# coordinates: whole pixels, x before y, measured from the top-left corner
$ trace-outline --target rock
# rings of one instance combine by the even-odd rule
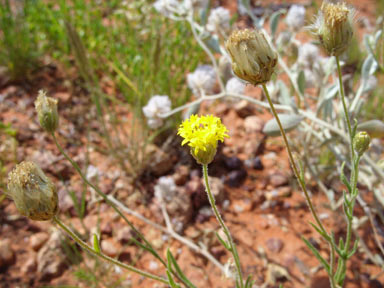
[[[174,162],[170,154],[165,152],[161,149],[154,145],[151,145],[150,157],[149,164],[149,170],[156,176],[161,176],[166,174],[173,168],[174,164]]]
[[[243,183],[247,176],[247,174],[246,170],[242,169],[243,170],[238,170],[232,171],[229,173],[225,182],[228,186],[233,187],[238,187]]]
[[[11,240],[9,239],[4,239],[0,240],[0,268],[6,267],[11,265],[14,263],[15,259],[15,255],[12,249],[11,244]]]
[[[241,160],[237,157],[235,156],[233,156],[225,159],[225,163],[228,169],[231,170],[238,170],[242,168],[243,164]]]
[[[234,107],[234,108],[236,112],[239,116],[239,117],[244,118],[246,117],[254,114],[254,109],[252,108],[252,104],[251,106],[248,101],[244,100],[240,100]]]
[[[59,201],[59,208],[61,212],[70,212],[72,216],[72,212],[74,209],[74,204],[73,200],[69,194],[67,192],[66,188],[63,187],[63,189],[60,189],[58,193]]]
[[[102,223],[100,226],[100,233],[103,235],[112,236],[113,228],[110,221],[109,221]]]
[[[253,115],[245,118],[244,123],[244,127],[246,132],[249,133],[254,133],[261,132],[263,129],[264,125],[264,121],[258,116]]]
[[[267,201],[281,200],[284,198],[290,197],[292,194],[292,192],[291,187],[287,186],[283,187],[281,187],[265,193],[265,197]]]
[[[316,239],[314,237],[310,237],[308,240],[312,245],[314,247],[318,250],[320,250],[320,242]]]
[[[381,283],[376,279],[371,279],[371,276],[367,273],[362,273],[360,276],[360,277],[363,281],[363,283],[367,283],[369,285],[366,287],[375,288],[381,288],[383,287]]]
[[[116,236],[116,240],[124,244],[129,243],[134,236],[135,234],[133,230],[129,227],[125,226],[117,230]]]
[[[248,199],[243,199],[241,200],[234,200],[233,204],[233,208],[236,213],[238,213],[247,212],[252,210],[252,201],[251,201]]]
[[[166,202],[166,208],[169,215],[174,225],[174,229],[179,233],[183,231],[185,225],[191,220],[193,213],[193,204],[190,196],[186,193],[184,189],[177,189],[175,192],[175,196],[168,202]]]
[[[212,210],[211,206],[205,206],[200,209],[196,217],[196,221],[199,223],[202,223],[209,220],[210,218],[210,217],[214,216],[214,214]]]
[[[186,192],[191,198],[194,210],[197,210],[206,204],[208,201],[203,183],[201,178],[197,177],[193,177],[190,181],[187,182],[186,187]]]
[[[288,184],[288,177],[280,173],[277,173],[270,176],[270,184],[274,187],[278,187],[283,186]]]
[[[159,264],[155,261],[150,261],[148,267],[148,269],[153,271],[154,270],[160,269],[159,268]]]
[[[32,252],[34,253],[30,253],[30,254],[25,262],[22,264],[21,269],[22,274],[32,273],[36,271],[37,265],[36,257],[36,253]]]
[[[184,165],[181,165],[177,167],[174,176],[173,174],[174,181],[176,185],[181,186],[185,184],[187,182],[190,175],[190,169],[188,166]]]
[[[59,104],[64,104],[69,102],[71,98],[71,94],[67,92],[57,92],[51,97],[58,99],[59,99]]]
[[[254,241],[254,236],[246,229],[241,229],[237,230],[235,234],[234,234],[236,239],[238,239],[242,242],[249,247],[253,247]],[[225,239],[224,237],[223,239]]]
[[[127,251],[123,251],[123,252],[119,254],[118,260],[125,263],[129,263],[133,261],[133,260],[130,253]]]
[[[112,239],[101,240],[101,251],[108,256],[112,257],[116,257],[119,253],[119,248],[117,243]]]
[[[269,169],[271,169],[272,170],[275,166],[276,168],[276,163],[278,162],[278,158],[276,153],[274,152],[270,152],[262,156],[263,159],[263,162],[264,168],[270,171]]]
[[[62,242],[64,239],[62,232],[56,229],[51,235],[49,239],[43,247],[39,251],[37,255],[37,271],[39,274],[40,281],[48,281],[61,275],[64,271],[66,267],[67,260],[66,259],[65,253],[62,248]]]
[[[49,236],[47,233],[43,232],[38,232],[40,233],[33,234],[30,238],[30,246],[31,246],[33,250],[37,251],[46,243],[49,238]]]
[[[208,198],[206,193],[204,184],[202,179],[198,177],[194,177],[187,183],[186,188],[187,192],[191,197],[194,209],[199,209],[204,206],[209,204]],[[209,176],[209,180],[211,191],[214,196],[217,203],[222,203],[226,197],[226,193],[225,188],[223,182],[220,178],[214,177]]]
[[[220,204],[221,203],[225,200],[226,196],[226,192],[224,186],[224,185],[221,179],[216,177],[211,177],[209,176],[208,178],[212,194],[214,195],[216,202],[216,203]]]
[[[269,263],[267,269],[265,284],[268,284],[274,286],[276,285],[278,281],[285,281],[290,279],[288,270],[282,266],[273,263]]]
[[[247,159],[245,162],[245,165],[249,168],[251,168],[257,170],[263,170],[264,168],[264,166],[259,156],[255,157],[251,159]]]
[[[278,238],[270,238],[266,241],[266,245],[270,252],[277,253],[281,251],[284,245],[282,240]]]

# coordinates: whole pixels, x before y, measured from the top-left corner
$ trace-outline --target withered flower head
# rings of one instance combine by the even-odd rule
[[[350,8],[344,3],[339,3],[335,4],[327,2],[323,2],[323,3],[314,24],[309,27],[309,28],[317,37],[329,55],[338,56],[344,52],[345,52],[348,47],[353,36],[353,28],[352,26],[355,13],[354,9]]]
[[[49,97],[46,96],[46,92],[42,90],[40,90],[37,98],[35,102],[35,107],[38,114],[39,121],[42,128],[46,130],[48,132],[53,132],[57,129],[59,122],[58,110],[57,108],[58,100],[53,98]]]
[[[277,53],[272,48],[265,37],[265,35],[260,31],[248,29],[243,29],[245,30],[234,31],[230,36],[226,43],[226,48],[230,55],[232,60],[232,68],[235,74],[240,78],[254,85],[263,84],[269,81],[275,70],[278,58]]]
[[[50,180],[39,167],[34,162],[24,161],[17,165],[8,175],[8,189],[7,194],[14,200],[16,207],[21,214],[31,219],[40,221],[49,220],[55,216],[58,210],[58,197],[56,188]]]

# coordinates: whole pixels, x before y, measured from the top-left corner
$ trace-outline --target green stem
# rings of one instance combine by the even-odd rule
[[[352,233],[353,227],[352,223],[353,221],[353,214],[357,193],[356,188],[357,190],[358,174],[358,167],[360,159],[360,156],[357,156],[355,163],[353,163],[351,179],[352,187],[351,199],[348,199],[351,201],[349,206],[347,207],[348,211],[351,216],[352,217],[347,217],[347,230],[345,244],[343,252],[347,255],[349,254],[349,249],[352,237]],[[337,274],[339,278],[337,282],[341,285],[343,282],[344,276],[346,272],[347,264],[347,260],[349,259],[343,258],[342,259],[341,264],[338,268],[338,270],[339,270]]]
[[[125,264],[100,252],[100,254],[96,251],[81,239],[67,226],[60,219],[55,216],[52,220],[62,229],[78,244],[85,250],[92,254],[101,258],[106,261],[118,266],[129,271],[136,273],[147,278],[161,282],[164,284],[169,285],[169,282],[165,279],[150,273],[146,272],[127,264]]]
[[[57,147],[64,157],[69,161],[85,183],[89,186],[96,191],[96,193],[102,197],[106,203],[112,207],[118,215],[124,219],[124,220],[144,242],[145,243],[148,250],[149,251],[166,267],[166,263],[164,261],[155,251],[152,247],[151,245],[145,238],[133,225],[122,212],[118,209],[116,205],[110,201],[106,195],[96,186],[90,182],[88,180],[83,173],[80,168],[78,164],[67,154],[59,143],[54,133],[51,133],[52,136]]]
[[[331,252],[331,265],[330,282],[332,288],[336,287],[336,285],[333,273],[333,265],[335,253],[335,249],[332,243],[331,238],[321,222],[313,205],[305,183],[300,174],[294,159],[287,137],[278,115],[275,108],[268,91],[266,84],[262,84],[262,86],[269,104],[273,115],[278,125],[284,141],[288,154],[290,162],[294,171],[294,173],[305,196],[306,201],[312,215],[315,220],[317,225],[324,235],[322,235],[329,244]]]
[[[288,154],[290,162],[294,171],[295,176],[296,176],[301,187],[304,193],[307,203],[312,214],[317,224],[323,233],[329,237],[329,236],[321,222],[313,205],[308,192],[305,184],[303,180],[300,176],[299,170],[296,165],[286,134],[280,120],[278,115],[274,107],[274,105],[271,99],[267,88],[265,84],[262,84],[266,97],[268,101],[273,114],[276,120],[283,138]]]
[[[351,184],[350,203],[346,209],[348,209],[348,213],[350,216],[347,215],[347,231],[344,249],[343,248],[343,252],[347,255],[349,254],[349,248],[352,236],[352,224],[354,207],[357,194],[358,171],[358,167],[360,159],[358,155],[356,159],[356,154],[354,150],[353,141],[354,137],[349,114],[348,108],[346,104],[345,98],[345,94],[343,85],[341,68],[339,58],[338,56],[335,56],[336,60],[338,73],[339,83],[340,96],[343,107],[346,120],[350,144],[351,170],[351,175],[350,182]],[[344,257],[342,257],[340,266],[338,268],[336,273],[338,277],[338,284],[342,285],[346,271],[346,263],[348,259]]]
[[[241,286],[239,287],[244,287],[242,274],[241,269],[240,261],[235,243],[234,242],[228,228],[225,224],[218,210],[216,205],[214,196],[211,191],[208,178],[208,165],[204,164],[203,165],[203,174],[207,193],[210,204],[217,219],[226,236],[230,246],[230,252],[231,252],[234,259],[237,271],[239,281]]]
[[[134,242],[140,247],[144,248],[160,261],[164,267],[167,267],[167,264],[159,255],[153,248],[152,246],[146,239],[134,226],[128,219],[119,209],[113,202],[108,199],[107,195],[102,192],[99,188],[90,182],[88,180],[83,173],[80,168],[78,164],[67,154],[57,140],[54,132],[51,134],[57,147],[64,157],[71,163],[74,168],[78,173],[84,182],[97,192],[97,194],[101,196],[106,203],[113,208],[118,215],[123,218],[123,219],[131,228],[145,244],[145,245]],[[182,282],[182,283],[188,287],[187,283],[176,273],[173,271],[170,272]]]
[[[348,132],[350,140],[351,160],[353,164],[354,156],[353,137],[352,128],[349,114],[345,99],[344,87],[343,86],[342,75],[340,63],[339,58],[338,56],[335,56],[336,60],[338,73],[339,83],[340,95],[344,111],[345,117],[346,119]]]

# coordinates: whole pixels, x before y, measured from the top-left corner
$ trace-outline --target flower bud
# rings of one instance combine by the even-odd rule
[[[338,56],[347,50],[350,44],[353,34],[352,22],[355,14],[353,9],[347,7],[345,3],[339,3],[335,4],[326,2],[323,2],[321,9],[314,24],[310,28],[314,32],[329,55]]]
[[[244,30],[234,31],[230,36],[226,43],[226,48],[230,55],[232,60],[232,68],[235,74],[240,78],[254,85],[263,84],[269,81],[276,67],[278,57],[277,53],[273,50],[262,32],[255,30],[246,29]]]
[[[357,155],[362,156],[366,150],[368,150],[370,143],[371,139],[368,133],[364,131],[360,132],[358,132],[355,136],[353,140],[353,144],[355,151],[359,154]]]
[[[47,97],[45,91],[40,90],[37,98],[35,102],[35,107],[38,114],[39,121],[42,128],[46,130],[48,132],[53,132],[57,129],[59,121],[58,111],[57,108],[58,100],[55,99],[50,97]]]
[[[14,200],[16,207],[21,214],[33,220],[44,221],[49,220],[55,216],[58,210],[58,197],[56,188],[50,180],[36,164],[32,162],[24,161],[16,166],[8,175],[8,190],[7,194]]]

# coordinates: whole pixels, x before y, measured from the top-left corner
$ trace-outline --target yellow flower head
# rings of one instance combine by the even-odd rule
[[[209,115],[200,117],[196,115],[191,115],[189,119],[185,120],[180,126],[177,134],[184,138],[182,145],[188,144],[191,148],[191,153],[196,160],[200,164],[209,164],[213,159],[216,153],[217,146],[217,142],[219,141],[223,142],[225,137],[229,137],[227,133],[228,131],[226,127],[222,124],[220,118]]]

